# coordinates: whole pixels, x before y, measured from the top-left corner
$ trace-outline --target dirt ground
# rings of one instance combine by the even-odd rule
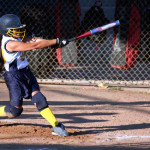
[[[60,137],[51,135],[52,129],[48,122],[41,117],[39,113],[29,100],[24,100],[24,110],[21,116],[14,119],[0,118],[0,150],[75,150],[108,150],[135,150],[150,149],[150,94],[134,90],[130,91],[108,89],[91,86],[81,86],[47,85],[40,85],[42,93],[46,96],[49,104],[58,121],[63,122],[67,129],[72,135],[68,137]],[[4,83],[0,83],[0,106],[7,105],[9,100],[8,91]]]

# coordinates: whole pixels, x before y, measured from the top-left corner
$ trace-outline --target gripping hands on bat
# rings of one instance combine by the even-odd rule
[[[69,40],[61,39],[62,38],[57,38],[56,41],[56,43],[58,47],[62,47],[68,44],[69,42]]]

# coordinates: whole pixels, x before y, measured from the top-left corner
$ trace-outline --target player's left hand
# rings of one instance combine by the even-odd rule
[[[69,42],[69,41],[65,39],[57,38],[56,41],[56,45],[61,48],[61,47],[66,46]]]

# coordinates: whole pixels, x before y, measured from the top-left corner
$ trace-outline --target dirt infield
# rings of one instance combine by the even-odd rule
[[[20,117],[13,119],[0,118],[0,150],[70,150],[78,149],[85,150],[135,150],[150,149],[150,94],[146,93],[140,93],[140,92],[104,89],[96,87],[90,86],[74,86],[52,85],[40,85],[42,93],[47,97],[50,106],[59,121],[63,122],[66,127],[72,136],[66,137],[51,136],[51,126],[49,126],[48,122],[41,117],[39,113],[36,109],[32,104],[30,100],[24,100],[24,109],[23,113]],[[8,96],[8,91],[4,83],[0,83],[0,106],[7,105],[9,97]]]

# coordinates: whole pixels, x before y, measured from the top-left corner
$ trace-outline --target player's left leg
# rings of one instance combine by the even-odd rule
[[[63,125],[57,121],[57,120],[53,113],[49,107],[47,101],[45,97],[40,91],[40,90],[39,86],[35,77],[29,69],[28,72],[28,80],[30,80],[31,89],[32,93],[31,91],[32,99],[31,97],[32,104],[33,102],[36,106],[38,110],[42,116],[44,118],[52,125],[53,129],[53,130],[56,134],[54,135],[64,136],[68,136],[69,134],[65,129]]]
[[[39,92],[35,92],[37,93],[33,96],[31,101],[34,103],[42,116],[43,117],[54,127],[54,126],[58,125],[58,122],[53,113],[49,107],[47,101],[45,97],[42,93],[38,91]]]
[[[35,92],[37,93],[33,95],[32,100],[32,101],[36,106],[43,118],[44,118],[52,125],[53,129],[52,134],[54,135],[65,136],[69,136],[69,134],[65,129],[64,125],[61,123],[59,123],[53,113],[49,107],[46,99],[44,95],[40,92]]]

